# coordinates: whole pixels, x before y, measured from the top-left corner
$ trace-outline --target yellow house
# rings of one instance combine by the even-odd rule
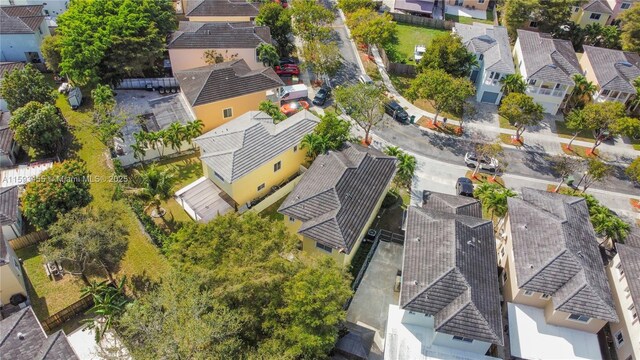
[[[319,122],[318,118],[309,111],[304,110],[276,124],[272,118],[263,112],[255,111],[248,112],[222,126],[199,137],[195,141],[200,148],[204,175],[241,206],[266,196],[271,191],[299,173],[300,168],[306,161],[306,151],[300,148],[303,136],[312,132]]]
[[[9,304],[11,296],[18,294],[27,295],[24,276],[23,277],[22,269],[17,256],[0,231],[0,305],[4,305]]]
[[[611,333],[618,357],[622,360],[631,359],[640,359],[640,319],[638,315],[640,308],[640,231],[635,227],[623,246],[617,242],[616,247],[617,253],[609,263],[607,269],[609,283],[612,290],[620,322],[610,325]]]
[[[298,235],[302,243],[302,250],[312,253],[332,256],[338,264],[345,266],[349,265],[361,242],[379,210],[396,171],[396,159],[385,155],[379,151],[348,143],[343,150],[330,152],[317,157],[300,181],[282,204],[278,211],[285,216],[285,223],[291,232]]]
[[[181,4],[185,16],[190,21],[215,22],[240,22],[253,21],[258,14],[260,2],[253,3],[245,0],[182,0]]]
[[[572,8],[571,20],[582,27],[584,27],[590,24],[599,24],[603,26],[607,24],[613,12],[607,3],[601,0],[593,0],[581,6],[576,6]]]
[[[181,21],[178,30],[173,33],[168,45],[168,49],[172,70],[175,72],[208,65],[205,61],[205,52],[213,51],[222,58],[230,60],[243,59],[251,69],[260,69],[264,67],[263,63],[257,60],[257,47],[262,44],[271,44],[270,28],[266,26],[256,26],[250,22],[238,23],[209,23],[203,22]]]
[[[618,319],[606,276],[597,238],[590,222],[588,209],[584,198],[574,197],[527,188],[522,188],[522,198],[508,198],[508,216],[502,236],[503,242],[497,247],[499,264],[503,269],[501,276],[504,300],[508,302],[511,339],[511,348],[518,351],[511,355],[520,358],[572,358],[581,357],[590,351],[599,356],[597,334],[608,322],[617,323]],[[594,347],[589,350],[581,349],[586,344]],[[548,347],[535,345],[547,342]]]
[[[284,84],[272,68],[263,68],[255,70],[251,70],[246,61],[241,59],[177,72],[174,74],[181,88],[181,95],[189,107],[192,116],[203,121],[204,125],[203,131],[207,132],[224,124],[241,114],[258,109],[260,102],[266,100],[268,95]]]

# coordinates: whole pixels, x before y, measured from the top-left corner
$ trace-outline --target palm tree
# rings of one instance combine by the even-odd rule
[[[156,142],[157,150],[158,148],[160,158],[162,158],[164,154],[165,148],[168,144],[167,137],[167,132],[166,128],[161,130],[154,133],[157,138]]]
[[[175,122],[170,125],[170,127],[166,129],[166,140],[173,150],[177,152],[179,151],[181,146],[184,139],[184,126],[179,123]]]
[[[271,67],[279,64],[279,60],[280,58],[279,54],[277,50],[274,46],[270,44],[262,43],[257,47],[256,51],[258,58],[263,64],[263,65],[267,67]]]
[[[610,248],[612,246],[612,242],[618,242],[623,241],[628,235],[630,229],[630,225],[622,220],[614,214],[607,207],[601,206],[597,206],[592,209],[590,218],[593,226],[596,233],[604,237],[606,239],[603,243],[608,243]]]
[[[144,163],[144,157],[146,154],[146,149],[137,142],[135,143],[130,145],[130,147],[133,152],[133,154],[134,158]]]
[[[98,344],[108,329],[111,328],[114,320],[123,312],[128,301],[124,294],[124,284],[127,277],[123,277],[118,285],[105,281],[98,283],[94,281],[88,286],[82,289],[82,297],[87,296],[92,296],[94,305],[91,311],[99,317],[95,319],[91,318],[82,321],[88,323],[88,328],[95,329],[95,339]]]
[[[640,78],[636,78],[633,83],[633,85],[636,91],[635,97],[629,103],[629,105],[627,109],[632,113],[636,111],[640,105]]]
[[[491,220],[495,216],[502,218],[508,213],[508,203],[507,199],[510,197],[514,197],[517,195],[512,189],[504,188],[500,185],[493,183],[484,183],[474,189],[474,195],[481,203],[485,212],[490,212],[490,216]]]
[[[415,171],[416,163],[416,158],[409,154],[402,152],[395,156],[398,160],[397,172],[396,177],[396,182],[399,184],[410,188],[413,177]]]
[[[265,113],[271,117],[276,123],[286,119],[286,115],[281,112],[280,109],[277,104],[273,103],[272,101],[266,100],[262,101],[259,105],[259,110]]]
[[[500,82],[502,85],[501,90],[503,93],[503,97],[505,97],[510,93],[525,93],[526,89],[526,84],[523,78],[518,72],[514,74],[509,74],[500,80]]]
[[[567,106],[565,108],[566,111],[576,108],[582,109],[587,103],[591,102],[593,94],[597,91],[597,87],[593,83],[589,81],[582,75],[576,73],[573,78],[575,86],[567,102]]]
[[[205,124],[199,119],[195,119],[197,120],[187,122],[185,126],[184,138],[186,142],[191,142],[194,150],[197,148],[193,140],[202,134],[202,130]]]
[[[301,149],[307,149],[307,156],[311,161],[315,159],[318,155],[325,153],[328,149],[329,144],[328,140],[324,137],[320,135],[313,133],[309,133],[304,136],[301,142]]]
[[[395,146],[388,146],[384,149],[384,153],[389,156],[396,157],[404,152],[397,147]]]
[[[153,163],[145,172],[136,172],[142,186],[140,189],[135,189],[135,192],[145,198],[150,199],[149,206],[155,206],[155,212],[157,216],[163,217],[165,212],[161,207],[161,203],[171,198],[173,185],[175,184],[175,178],[172,172],[168,169],[162,169]]]

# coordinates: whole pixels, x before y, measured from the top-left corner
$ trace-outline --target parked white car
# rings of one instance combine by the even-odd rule
[[[426,47],[423,45],[416,45],[414,49],[414,59],[417,64],[421,59],[426,51]]]
[[[465,163],[468,167],[472,167],[475,168],[478,164],[478,160],[480,163],[480,169],[495,172],[499,164],[497,159],[488,157],[483,157],[479,159],[475,153],[471,152],[467,152],[464,159]]]

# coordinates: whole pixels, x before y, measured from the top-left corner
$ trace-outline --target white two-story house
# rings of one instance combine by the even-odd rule
[[[472,25],[456,23],[452,31],[460,36],[463,43],[469,51],[475,54],[478,63],[478,67],[472,70],[470,78],[476,88],[476,101],[486,103],[499,104],[503,94],[501,90],[501,85],[500,80],[507,75],[515,73],[508,35],[506,27],[489,25],[476,22]]]
[[[4,6],[0,7],[0,62],[18,62],[43,63],[43,57],[40,48],[42,41],[45,37],[50,35],[48,24],[44,15],[42,5],[27,5],[23,6]]]
[[[517,70],[525,80],[527,84],[526,94],[533,97],[536,102],[543,106],[545,113],[556,114],[565,104],[575,85],[573,75],[582,74],[579,62],[570,41],[552,38],[549,34],[522,30],[517,30],[518,37],[513,51],[513,55]]]

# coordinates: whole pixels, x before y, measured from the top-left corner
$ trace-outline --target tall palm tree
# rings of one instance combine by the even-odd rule
[[[94,305],[91,311],[98,316],[96,319],[92,318],[83,320],[88,324],[88,328],[95,330],[95,339],[98,344],[108,329],[111,328],[114,320],[123,312],[128,301],[124,294],[124,285],[126,278],[124,276],[118,284],[112,284],[107,281],[103,281],[99,283],[94,281],[88,286],[82,289],[81,296],[93,296]]]
[[[593,226],[596,233],[604,237],[605,239],[604,243],[609,243],[609,247],[612,246],[612,242],[618,242],[623,241],[628,235],[630,229],[630,225],[622,220],[614,214],[607,207],[601,206],[596,206],[592,211],[590,218]]]
[[[267,67],[271,67],[279,64],[279,60],[280,58],[279,54],[277,50],[274,46],[270,44],[262,43],[257,47],[256,51],[258,58],[263,64],[263,65]]]
[[[396,146],[388,146],[384,149],[384,153],[389,156],[396,157],[401,154],[404,153]]]
[[[597,87],[591,82],[587,80],[584,76],[580,74],[575,74],[573,78],[575,86],[567,102],[566,111],[570,110],[574,108],[582,108],[591,101],[593,96],[597,90]]]
[[[138,171],[136,172],[142,186],[140,189],[136,189],[135,192],[145,198],[150,199],[149,205],[155,207],[155,211],[158,216],[163,217],[165,212],[161,207],[161,203],[172,197],[172,190],[176,179],[172,172],[168,169],[162,169],[156,165],[153,164],[143,172]]]
[[[196,146],[193,140],[202,134],[202,130],[204,127],[204,123],[199,119],[195,119],[197,120],[187,122],[185,126],[185,130],[184,135],[185,141],[191,142],[194,150],[195,150]]]
[[[312,161],[319,155],[325,153],[328,149],[329,144],[328,140],[324,137],[315,133],[311,133],[304,136],[301,142],[301,148],[307,150],[307,157]]]
[[[523,78],[518,72],[514,74],[507,74],[504,78],[500,80],[501,86],[502,84],[501,90],[503,93],[503,97],[505,97],[510,93],[525,93],[526,89],[526,84]]]
[[[184,126],[179,123],[175,122],[170,125],[170,127],[166,129],[166,140],[169,146],[175,151],[179,151],[181,146],[184,139]]]
[[[130,145],[130,147],[133,152],[133,154],[134,158],[142,162],[144,162],[144,157],[146,154],[146,149],[137,142],[135,143]]]
[[[265,113],[271,117],[276,123],[286,119],[286,115],[281,112],[279,106],[275,103],[269,100],[264,100],[259,105],[259,110]]]
[[[474,195],[481,203],[485,211],[490,213],[491,220],[494,216],[501,218],[506,215],[508,210],[507,200],[510,196],[515,198],[516,194],[512,189],[504,188],[500,185],[492,183],[484,183],[474,189]]]
[[[164,155],[164,152],[167,145],[168,145],[167,136],[167,131],[165,128],[154,133],[157,138],[156,143],[157,148],[161,159]]]
[[[406,186],[408,189],[411,185],[411,183],[415,171],[416,163],[416,158],[413,156],[404,152],[400,152],[396,157],[398,160],[397,172],[396,177],[396,182],[401,185]]]

